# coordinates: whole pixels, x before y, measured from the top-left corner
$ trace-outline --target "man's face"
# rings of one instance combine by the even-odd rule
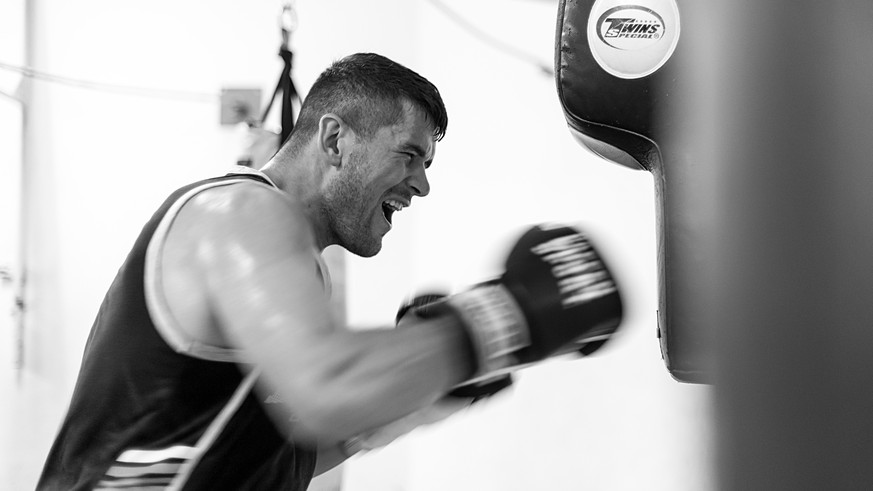
[[[405,118],[396,125],[380,128],[372,139],[365,141],[359,138],[326,191],[327,214],[334,234],[341,245],[351,252],[364,257],[373,256],[381,250],[382,238],[392,227],[392,219],[395,212],[409,205],[413,196],[426,196],[430,190],[425,171],[433,159],[435,151],[432,126],[421,112],[405,104]]]

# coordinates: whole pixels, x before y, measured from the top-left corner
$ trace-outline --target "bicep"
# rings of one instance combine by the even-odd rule
[[[269,246],[283,247],[282,241],[270,238],[268,234],[249,234],[245,239],[219,246],[220,251],[205,273],[210,305],[218,327],[230,341],[260,358],[276,350],[286,352],[298,346],[293,340],[328,334],[334,329],[329,312],[328,298],[318,272],[318,264],[314,252],[283,248],[281,253],[266,250]],[[252,244],[260,235],[266,235],[264,243]]]
[[[258,366],[261,370],[265,381],[288,396],[303,400],[307,394],[295,394],[306,381],[307,373],[316,367],[312,358],[319,341],[330,337],[336,329],[329,308],[329,299],[320,275],[316,249],[309,226],[302,214],[283,198],[269,194],[262,190],[247,190],[246,195],[229,197],[234,203],[203,217],[204,226],[196,242],[198,269],[207,293],[210,314],[216,328],[227,343],[241,351],[246,361]]]

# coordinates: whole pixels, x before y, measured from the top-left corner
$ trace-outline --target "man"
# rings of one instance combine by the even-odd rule
[[[305,489],[313,475],[337,465],[373,430],[426,410],[460,384],[475,378],[489,381],[514,362],[491,345],[518,350],[503,339],[528,326],[522,321],[479,321],[461,305],[424,315],[407,313],[397,329],[351,331],[336,325],[328,305],[330,281],[319,252],[334,243],[366,258],[380,252],[382,237],[392,228],[392,215],[430,191],[426,174],[448,121],[438,89],[418,74],[378,54],[356,54],[334,63],[312,85],[290,139],[261,171],[241,168],[228,175],[188,185],[173,193],[144,228],[102,304],[87,344],[72,402],[41,476],[39,489],[114,489],[122,487],[189,489]],[[486,300],[498,311],[506,302],[500,291],[497,300]],[[578,337],[561,335],[555,349]]]

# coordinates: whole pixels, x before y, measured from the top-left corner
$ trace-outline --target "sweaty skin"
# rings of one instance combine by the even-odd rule
[[[240,348],[262,371],[260,393],[283,403],[270,405],[275,421],[292,437],[319,443],[338,442],[395,420],[433,402],[472,373],[468,342],[458,322],[451,317],[422,320],[401,330],[390,328],[354,332],[334,323],[319,271],[318,256],[326,246],[338,244],[361,256],[375,255],[381,248],[382,238],[391,228],[383,204],[408,206],[413,198],[427,195],[430,189],[425,172],[434,156],[433,128],[423,115],[407,105],[403,122],[379,129],[372,139],[360,138],[340,117],[329,114],[321,118],[318,135],[309,143],[307,163],[289,161],[280,154],[262,170],[279,186],[280,191],[252,182],[206,190],[183,207],[168,234],[163,260],[163,284],[171,311],[186,333],[207,344]]]

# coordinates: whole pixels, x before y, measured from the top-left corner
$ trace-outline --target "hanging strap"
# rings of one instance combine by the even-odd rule
[[[265,121],[277,96],[282,93],[280,146],[286,141],[294,126],[294,102],[300,102],[300,98],[295,86],[291,75],[293,64],[293,52],[289,49],[291,35],[296,27],[296,14],[290,1],[284,5],[280,19],[282,39],[282,43],[278,54],[284,62],[284,66],[273,94],[261,117],[261,124]]]
[[[293,53],[289,50],[283,47],[279,53],[284,62],[284,67],[277,89],[281,87],[282,95],[281,130],[280,136],[282,144],[286,141],[292,130],[294,125],[294,119],[293,104],[299,98],[291,76]]]

